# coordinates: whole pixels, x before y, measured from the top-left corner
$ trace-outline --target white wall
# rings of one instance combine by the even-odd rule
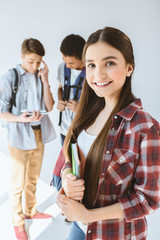
[[[144,107],[156,118],[160,121],[160,115],[157,107],[157,103],[160,98],[158,91],[159,80],[158,76],[160,47],[159,48],[160,36],[160,30],[159,26],[160,18],[159,12],[160,8],[160,0],[137,0],[133,1],[129,0],[114,0],[110,1],[106,0],[83,0],[79,1],[71,0],[44,0],[26,0],[6,0],[4,1],[0,0],[0,74],[1,75],[9,68],[20,62],[20,47],[22,42],[25,38],[32,37],[39,38],[46,48],[46,54],[45,58],[50,69],[50,80],[52,85],[55,85],[56,70],[58,65],[61,60],[61,56],[59,50],[60,43],[65,36],[71,33],[79,34],[86,38],[94,31],[107,25],[119,28],[127,34],[131,39],[133,44],[136,62],[136,66],[133,83],[134,91],[138,97],[142,98]]]
[[[54,97],[57,104],[57,98],[56,94],[58,86],[56,80],[56,75],[57,67],[61,60],[61,55],[59,51],[59,47],[62,40],[65,36],[72,33],[81,35],[86,39],[94,31],[105,26],[112,26],[120,29],[126,33],[130,38],[133,44],[136,63],[136,67],[133,80],[133,86],[134,92],[137,97],[141,97],[144,107],[158,120],[160,120],[160,109],[159,111],[160,96],[159,92],[160,86],[159,72],[160,40],[160,29],[159,25],[160,19],[160,0],[114,0],[110,1],[106,0],[82,0],[78,1],[74,0],[21,0],[0,0],[0,76],[4,74],[8,68],[14,67],[16,63],[20,62],[20,48],[22,41],[26,38],[33,37],[38,39],[44,44],[46,51],[45,61],[46,61],[50,70],[50,83],[52,87]],[[55,161],[59,152],[60,144],[57,125],[58,121],[58,113],[55,106],[54,110],[51,114],[51,119],[56,129],[58,137],[55,141],[46,145],[45,158],[41,174],[41,178],[45,181],[49,181]],[[149,218],[149,235],[148,239],[157,239],[158,229],[158,212]],[[1,142],[4,151],[6,138],[4,131],[1,131],[0,144]]]

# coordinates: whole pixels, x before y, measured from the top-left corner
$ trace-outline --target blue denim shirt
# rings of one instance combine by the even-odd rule
[[[16,69],[17,69],[19,77],[18,85],[18,89],[16,95],[16,107],[14,106],[13,105],[11,110],[12,91],[14,86],[15,76],[13,70],[10,70],[1,78],[0,83],[0,113],[6,112],[10,112],[15,115],[19,115],[22,113],[20,113],[22,109],[27,109],[26,103],[24,95],[24,80],[25,70],[19,65],[17,65]],[[8,133],[8,140],[10,145],[15,148],[26,150],[28,150],[36,148],[36,145],[34,133],[30,123],[8,122],[4,122],[6,129],[7,127]],[[55,138],[56,138],[56,134],[53,126],[50,119],[49,119],[48,115],[45,115],[41,120],[41,122],[42,140],[44,144],[51,141]],[[36,73],[37,83],[37,85],[39,104],[41,110],[45,110],[45,107],[43,93],[43,88],[42,83],[40,79]]]

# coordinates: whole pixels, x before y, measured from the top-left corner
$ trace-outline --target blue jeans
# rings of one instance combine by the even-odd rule
[[[62,178],[53,174],[52,179],[52,183],[55,188],[56,186],[57,191],[59,191],[62,186]]]
[[[69,234],[68,238],[66,239],[69,240],[85,240],[86,238],[86,236],[82,229],[81,229],[77,223],[78,222],[72,222],[71,228]]]

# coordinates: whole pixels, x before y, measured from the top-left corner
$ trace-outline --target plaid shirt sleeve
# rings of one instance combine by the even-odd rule
[[[140,148],[140,152],[139,159],[135,174],[135,179],[134,190],[130,193],[124,196],[120,197],[119,201],[120,201],[122,208],[124,212],[126,221],[129,222],[143,217],[153,212],[159,207],[160,201],[160,132],[154,124],[148,131],[145,135],[141,143]]]

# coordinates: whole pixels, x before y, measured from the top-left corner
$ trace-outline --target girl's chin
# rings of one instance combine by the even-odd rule
[[[95,94],[99,97],[103,97],[104,99],[105,95],[105,94],[95,91]]]

